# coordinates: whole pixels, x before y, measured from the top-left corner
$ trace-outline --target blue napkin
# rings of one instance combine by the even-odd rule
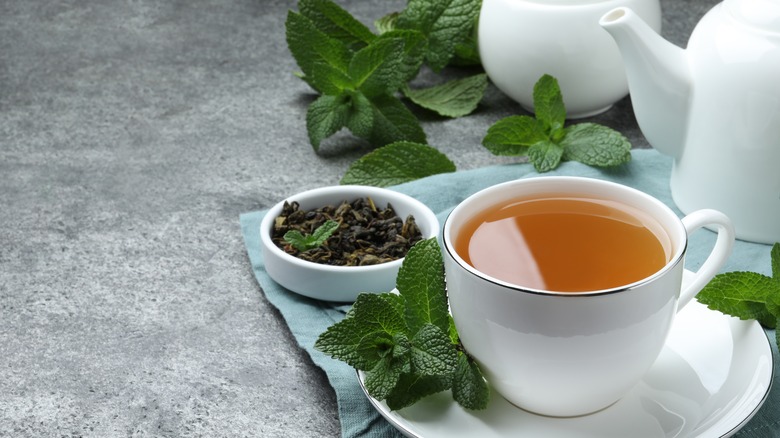
[[[375,411],[360,388],[354,369],[321,353],[313,348],[316,339],[327,327],[342,319],[350,306],[312,300],[288,291],[274,282],[266,273],[260,248],[259,227],[266,210],[242,214],[240,220],[245,243],[255,276],[270,303],[279,309],[298,343],[325,372],[336,393],[343,437],[402,437],[399,433]],[[416,198],[430,207],[437,215],[442,224],[450,210],[463,199],[481,189],[505,181],[538,175],[529,164],[508,164],[433,176],[397,186],[392,188]],[[653,150],[634,150],[632,162],[615,169],[600,170],[574,162],[565,162],[557,169],[544,175],[575,175],[610,180],[639,189],[661,200],[681,214],[674,206],[669,189],[671,159]],[[775,385],[763,406],[735,437],[761,438],[780,437],[780,389]],[[723,271],[749,270],[771,275],[770,258],[770,246],[738,241]],[[715,239],[715,233],[703,230],[692,235],[685,267],[694,271],[706,257]],[[774,330],[767,332],[772,342],[776,362],[778,356]]]

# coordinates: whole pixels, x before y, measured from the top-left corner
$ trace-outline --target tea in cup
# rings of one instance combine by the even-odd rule
[[[552,416],[575,416],[596,412],[616,402],[641,380],[661,351],[676,313],[713,278],[730,254],[734,239],[734,229],[728,217],[714,210],[698,210],[681,219],[661,201],[630,187],[602,180],[577,177],[537,177],[498,184],[474,194],[455,207],[446,220],[443,229],[444,258],[450,307],[462,342],[469,354],[476,359],[492,388],[515,405],[531,412]],[[713,250],[685,288],[681,287],[689,234],[704,226],[719,230]]]

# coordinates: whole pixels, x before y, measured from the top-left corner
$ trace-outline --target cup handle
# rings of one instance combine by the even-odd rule
[[[735,238],[735,231],[731,220],[724,214],[718,211],[710,209],[702,209],[691,213],[683,218],[682,222],[688,235],[705,226],[717,226],[717,240],[710,254],[694,276],[693,279],[681,293],[678,302],[678,311],[691,301],[718,272],[730,255],[732,250]]]

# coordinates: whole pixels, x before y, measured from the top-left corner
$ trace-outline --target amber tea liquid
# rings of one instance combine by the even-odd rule
[[[659,223],[645,212],[618,202],[607,200],[556,195],[543,198],[520,199],[483,211],[466,223],[454,242],[457,253],[476,269],[492,277],[521,287],[558,292],[581,292],[608,289],[627,285],[645,278],[660,270],[668,262],[672,252],[670,240]]]

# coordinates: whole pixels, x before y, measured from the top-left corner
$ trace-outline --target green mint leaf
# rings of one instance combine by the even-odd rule
[[[290,230],[284,234],[283,239],[285,241],[301,252],[321,246],[333,233],[339,227],[339,223],[332,220],[328,220],[317,228],[311,235],[304,235],[296,230]]]
[[[510,116],[500,120],[488,128],[487,135],[483,138],[482,143],[489,151],[495,155],[512,156],[523,156],[527,154],[529,147],[541,141],[546,141],[548,137],[544,130],[544,125],[532,117],[521,115],[523,116]]]
[[[398,382],[401,375],[401,368],[397,366],[393,366],[393,361],[392,357],[383,357],[376,365],[373,369],[365,372],[364,384],[368,393],[373,397],[379,400],[387,398]]]
[[[305,76],[307,82],[322,94],[336,94],[342,89],[341,85],[347,79],[345,73],[352,55],[347,47],[341,42],[328,36],[317,28],[310,19],[298,13],[290,11],[285,22],[287,43],[290,51]]]
[[[399,74],[403,84],[411,80],[416,77],[423,63],[428,44],[427,40],[421,32],[414,30],[408,30],[394,29],[384,33],[377,39],[402,39],[404,42],[403,57],[402,61],[398,66]],[[400,85],[391,91],[395,91],[401,87]]]
[[[413,404],[425,397],[451,388],[451,376],[423,376],[404,373],[401,376],[396,386],[388,396],[385,401],[391,410],[398,410]]]
[[[380,35],[391,31],[396,29],[396,22],[401,13],[398,12],[394,12],[386,15],[374,21],[374,25],[376,29]]]
[[[408,88],[404,90],[406,96],[416,104],[446,117],[461,117],[473,112],[483,97],[488,82],[486,74],[478,74],[470,77],[450,81],[446,83],[428,88],[413,90]]]
[[[535,144],[548,139],[547,135],[544,131],[544,126],[537,120],[532,117],[526,116],[510,116],[502,119],[492,125],[488,130],[487,134],[482,140],[482,145],[495,155],[517,155],[522,156],[528,154],[528,148]]]
[[[311,145],[317,152],[321,143],[325,139],[336,133],[347,124],[349,111],[351,106],[349,97],[345,95],[331,96],[333,95],[322,95],[311,103],[308,109],[306,119],[307,130]]]
[[[311,20],[314,25],[321,31],[330,37],[339,40],[349,48],[356,51],[372,42],[376,37],[369,28],[364,25],[345,10],[331,0],[300,0],[298,4],[300,13]]]
[[[477,66],[481,65],[481,58],[480,58],[477,40],[473,38],[468,38],[462,43],[456,45],[454,58],[450,62],[451,65],[462,66]]]
[[[373,105],[365,95],[358,91],[349,92],[350,101],[346,113],[346,120],[345,125],[354,135],[363,138],[370,138],[373,131],[374,119],[374,109]]]
[[[481,410],[486,408],[490,399],[490,391],[479,367],[478,364],[465,354],[460,353],[458,357],[456,369],[453,376],[452,385],[452,390],[453,398],[462,406],[467,409],[474,410]]]
[[[535,83],[533,92],[534,110],[537,119],[544,124],[546,130],[551,134],[563,128],[566,116],[566,112],[561,91],[557,79],[549,75],[545,74]]]
[[[408,141],[425,144],[427,141],[425,133],[413,113],[398,99],[389,95],[382,95],[371,98],[371,102],[374,110],[374,121],[373,130],[367,139],[374,147],[383,146],[398,141]]]
[[[391,93],[398,89],[405,82],[400,70],[400,66],[403,60],[404,39],[396,38],[382,38],[357,52],[350,63],[348,73],[354,82],[354,86],[368,97]]]
[[[541,141],[529,147],[528,152],[529,159],[533,164],[536,171],[540,173],[546,172],[555,169],[559,164],[562,158],[564,150],[562,146],[551,141]]]
[[[365,351],[367,343],[366,337],[362,330],[364,329],[363,325],[359,321],[354,318],[347,317],[341,321],[331,326],[324,332],[320,335],[315,343],[315,348],[320,351],[357,369],[365,370],[373,368],[382,357],[378,354],[371,353]],[[375,336],[371,339],[378,344],[379,333],[373,333]]]
[[[447,376],[452,374],[455,370],[458,354],[454,344],[451,343],[448,332],[444,331],[436,325],[425,323],[411,340],[411,369],[413,373],[424,375],[436,375]]]
[[[754,319],[766,326],[772,326],[776,323],[777,315],[772,315],[768,309],[768,305],[780,291],[780,283],[775,282],[772,278],[755,272],[729,272],[715,276],[696,296],[697,300],[706,305],[711,309],[745,320]]]
[[[418,30],[425,34],[428,40],[428,50],[426,56],[428,65],[437,72],[446,66],[455,53],[456,46],[467,38],[480,9],[481,2],[477,0],[441,0],[437,1],[423,0],[409,0],[407,6],[396,20],[396,28]]]
[[[391,293],[381,294],[362,293],[358,296],[346,318],[330,327],[318,337],[314,347],[318,350],[361,370],[371,370],[393,349],[398,339],[396,335],[408,332],[404,316],[398,311],[397,298],[390,298]]]
[[[325,222],[312,232],[310,243],[311,247],[317,248],[324,243],[340,226],[339,222],[332,220],[326,220]]]
[[[449,319],[449,334],[451,342],[456,345],[460,344],[460,339],[455,325],[454,320],[450,314]]]
[[[628,162],[631,158],[631,145],[628,139],[619,132],[605,126],[592,123],[582,123],[567,127],[563,139],[559,142],[564,149],[564,159],[577,161],[592,166],[604,167],[615,166]]]
[[[341,180],[340,184],[352,184],[385,187],[399,184],[436,174],[456,171],[456,165],[442,153],[430,146],[411,142],[402,141],[393,143],[379,148],[369,153],[352,163]]]
[[[345,90],[349,90],[353,88],[353,81],[347,74],[337,68],[323,62],[318,61],[311,64],[311,74],[300,76],[305,82],[315,90],[322,94],[331,95],[337,95],[342,94]]]
[[[775,243],[771,250],[771,262],[772,276],[775,281],[780,282],[780,243]],[[776,316],[780,317],[780,313]]]
[[[307,237],[303,235],[300,231],[296,230],[289,230],[283,235],[283,240],[293,246],[296,250],[300,251],[304,251],[308,249],[306,245]]]
[[[405,319],[411,333],[415,333],[428,323],[435,325],[445,333],[449,333],[449,315],[441,250],[435,237],[417,243],[409,250],[397,275],[396,284],[398,290],[405,300],[406,306]]]
[[[776,293],[769,298],[766,304],[767,311],[775,318],[780,318],[780,302],[780,294]],[[775,328],[778,326],[769,324],[764,325],[770,328]]]
[[[399,315],[403,315],[405,312],[405,299],[400,294],[392,293],[382,294],[381,295],[385,300],[385,301],[394,308],[394,312],[398,313]]]

